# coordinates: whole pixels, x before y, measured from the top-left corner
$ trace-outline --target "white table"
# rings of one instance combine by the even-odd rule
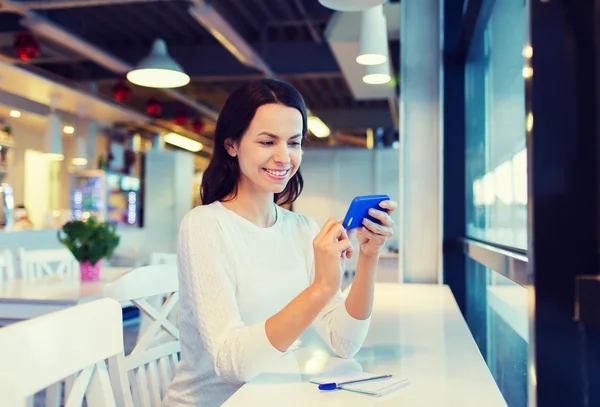
[[[0,284],[0,326],[14,322],[35,317],[103,297],[105,285],[132,269],[128,267],[103,267],[101,273],[101,280],[93,282],[81,281],[79,273],[67,275],[58,275],[27,279],[18,279]]]
[[[371,329],[363,347],[353,359],[345,360],[333,356],[310,328],[301,338],[299,347],[282,358],[281,363],[241,387],[223,406],[227,407],[250,406],[332,406],[355,407],[359,406],[422,407],[507,407],[505,402],[482,357],[449,288],[442,285],[417,285],[385,283],[377,283]],[[392,373],[397,376],[410,379],[409,385],[382,397],[374,397],[341,390],[330,392],[320,392],[315,385],[308,382],[312,376],[339,368],[384,374]]]

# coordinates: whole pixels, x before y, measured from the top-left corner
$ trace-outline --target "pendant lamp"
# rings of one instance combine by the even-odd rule
[[[367,9],[380,5],[386,2],[388,0],[319,0],[319,3],[325,7],[338,11],[363,11]]]
[[[362,65],[378,65],[387,62],[388,58],[387,22],[383,10],[382,6],[377,6],[362,12],[361,21],[361,28],[359,44],[359,53],[355,61]]]
[[[368,84],[377,85],[385,84],[391,81],[389,62],[378,65],[369,65],[365,67],[365,74],[363,77],[363,82]]]
[[[75,129],[76,145],[76,155],[72,160],[72,164],[78,166],[83,166],[87,165],[88,161],[87,156],[87,144],[86,146],[87,132],[86,119],[81,117],[77,118],[77,124]]]
[[[154,43],[150,54],[145,58],[140,61],[134,69],[127,73],[127,79],[132,83],[141,86],[153,88],[175,88],[185,86],[190,82],[190,78],[178,63],[168,55],[167,48],[165,41],[161,39],[157,39]]]
[[[52,110],[48,117],[48,121],[46,129],[45,142],[45,153],[51,160],[62,161],[64,158],[62,142],[61,121],[59,115]]]

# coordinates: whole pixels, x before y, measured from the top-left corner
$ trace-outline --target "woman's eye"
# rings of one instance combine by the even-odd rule
[[[301,143],[299,142],[293,142],[289,144],[292,145],[290,146],[297,147],[301,145]]]
[[[274,143],[271,141],[262,141],[264,142],[260,142],[260,144],[267,146],[271,145]]]

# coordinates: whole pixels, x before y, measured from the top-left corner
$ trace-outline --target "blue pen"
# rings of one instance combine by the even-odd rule
[[[343,385],[351,384],[370,381],[378,380],[387,378],[391,378],[393,376],[390,374],[386,375],[385,375],[373,377],[362,379],[344,382],[339,383],[331,382],[333,383],[328,383],[320,384],[318,387],[319,390],[334,390],[338,388]]]

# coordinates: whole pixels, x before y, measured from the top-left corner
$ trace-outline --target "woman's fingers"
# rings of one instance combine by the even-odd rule
[[[380,220],[383,225],[388,226],[392,226],[394,225],[394,221],[393,221],[388,213],[384,211],[375,209],[370,209],[369,211],[369,215],[376,219]]]
[[[393,230],[391,226],[378,224],[366,218],[363,221],[364,227],[373,234],[376,235],[382,236],[387,238],[393,236]]]
[[[335,242],[342,239],[347,239],[349,240],[348,234],[345,228],[343,227],[342,222],[336,222],[329,230],[329,231],[326,235],[327,241],[331,242]]]
[[[354,250],[352,244],[350,241],[351,240],[343,239],[338,242],[334,244],[335,249],[337,252],[342,254],[342,258],[344,256],[348,259],[352,257]]]
[[[315,238],[315,241],[318,241],[324,238],[330,231],[333,226],[337,223],[335,219],[333,218],[329,218]]]
[[[386,241],[386,237],[380,234],[376,234],[371,231],[366,227],[363,227],[358,230],[358,234],[359,234],[366,238],[371,242],[375,242],[377,244],[381,243],[382,244]]]
[[[327,238],[330,242],[335,242],[335,250],[342,253],[342,257],[345,255],[348,259],[352,257],[353,253],[353,247],[351,243],[350,237],[347,230],[343,227],[342,222],[339,222],[331,228],[329,234]]]
[[[386,200],[388,201],[384,201],[380,202],[379,206],[387,211],[387,212],[390,216],[398,207],[398,203],[396,201],[390,200]]]

